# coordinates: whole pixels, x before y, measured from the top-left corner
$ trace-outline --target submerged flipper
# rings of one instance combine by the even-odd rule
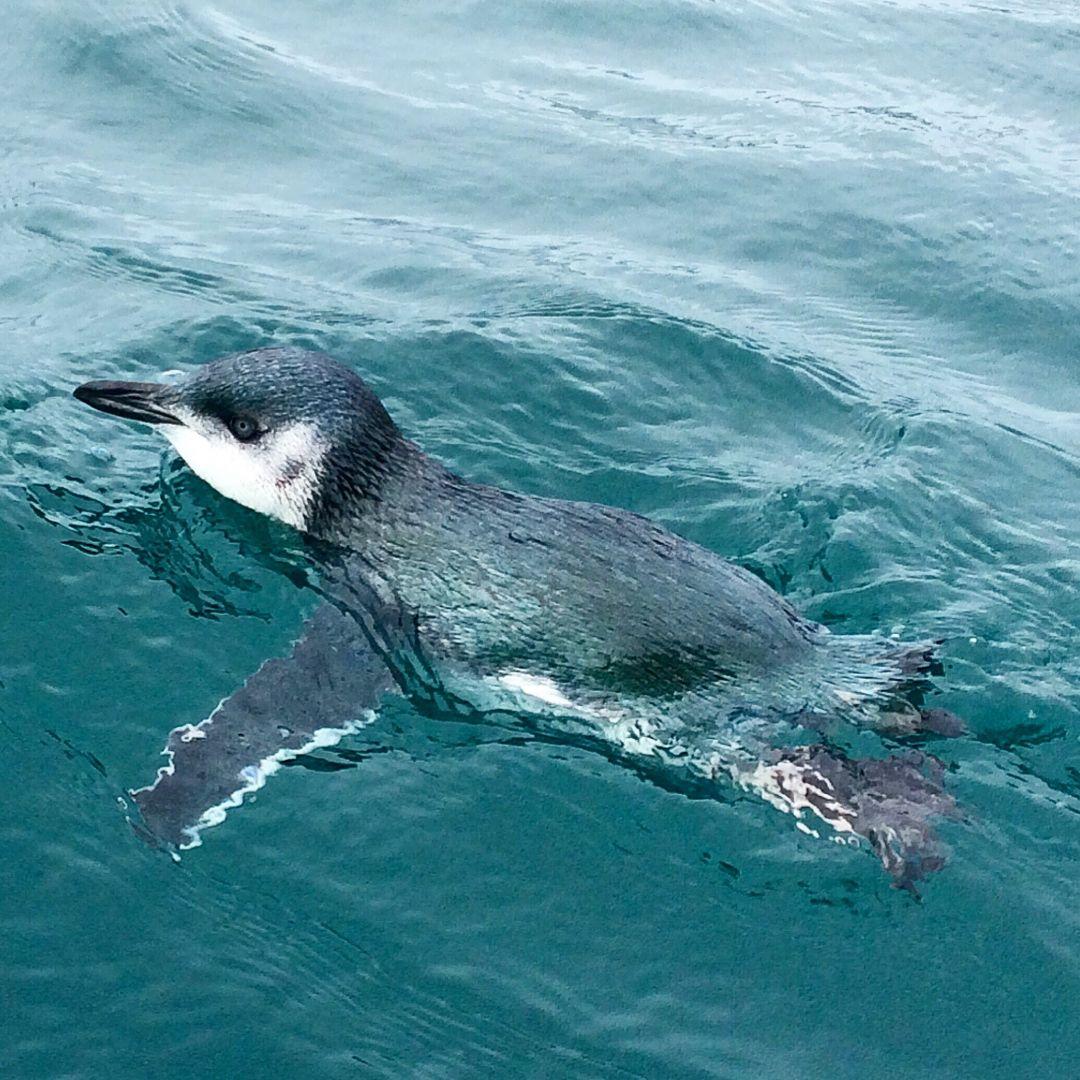
[[[370,646],[356,621],[327,603],[305,624],[304,635],[287,657],[270,659],[200,724],[179,726],[170,733],[164,752],[171,758],[152,785],[131,793],[142,818],[136,825],[152,839],[182,849],[199,845],[199,830],[220,823],[229,808],[240,805],[245,793],[256,791],[283,761],[334,743],[363,724],[394,684],[386,664]]]

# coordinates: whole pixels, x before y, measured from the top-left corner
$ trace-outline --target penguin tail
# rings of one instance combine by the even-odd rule
[[[875,635],[831,635],[825,639],[829,655],[833,657],[832,678],[833,693],[845,704],[855,706],[854,716],[858,721],[886,734],[955,737],[967,731],[964,720],[947,709],[926,706],[925,700],[934,690],[934,678],[945,674],[939,652],[942,640],[907,643],[886,641]]]

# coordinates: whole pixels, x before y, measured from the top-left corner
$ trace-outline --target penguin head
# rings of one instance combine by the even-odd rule
[[[313,532],[330,508],[349,500],[377,496],[379,486],[404,440],[374,393],[357,374],[324,354],[291,348],[267,348],[223,357],[172,383],[89,382],[74,390],[75,398],[104,412],[156,425],[188,465],[202,479],[228,498],[304,531]]]

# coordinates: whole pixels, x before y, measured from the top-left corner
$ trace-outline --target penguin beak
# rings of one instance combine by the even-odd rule
[[[86,382],[73,391],[74,397],[85,404],[106,413],[151,424],[183,424],[168,408],[173,391],[167,385],[156,383],[105,381]]]

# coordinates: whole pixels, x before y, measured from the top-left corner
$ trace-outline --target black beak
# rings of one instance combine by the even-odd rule
[[[135,382],[95,381],[83,384],[73,391],[75,398],[103,412],[152,424],[179,424],[183,423],[168,409],[173,390],[164,384]]]

